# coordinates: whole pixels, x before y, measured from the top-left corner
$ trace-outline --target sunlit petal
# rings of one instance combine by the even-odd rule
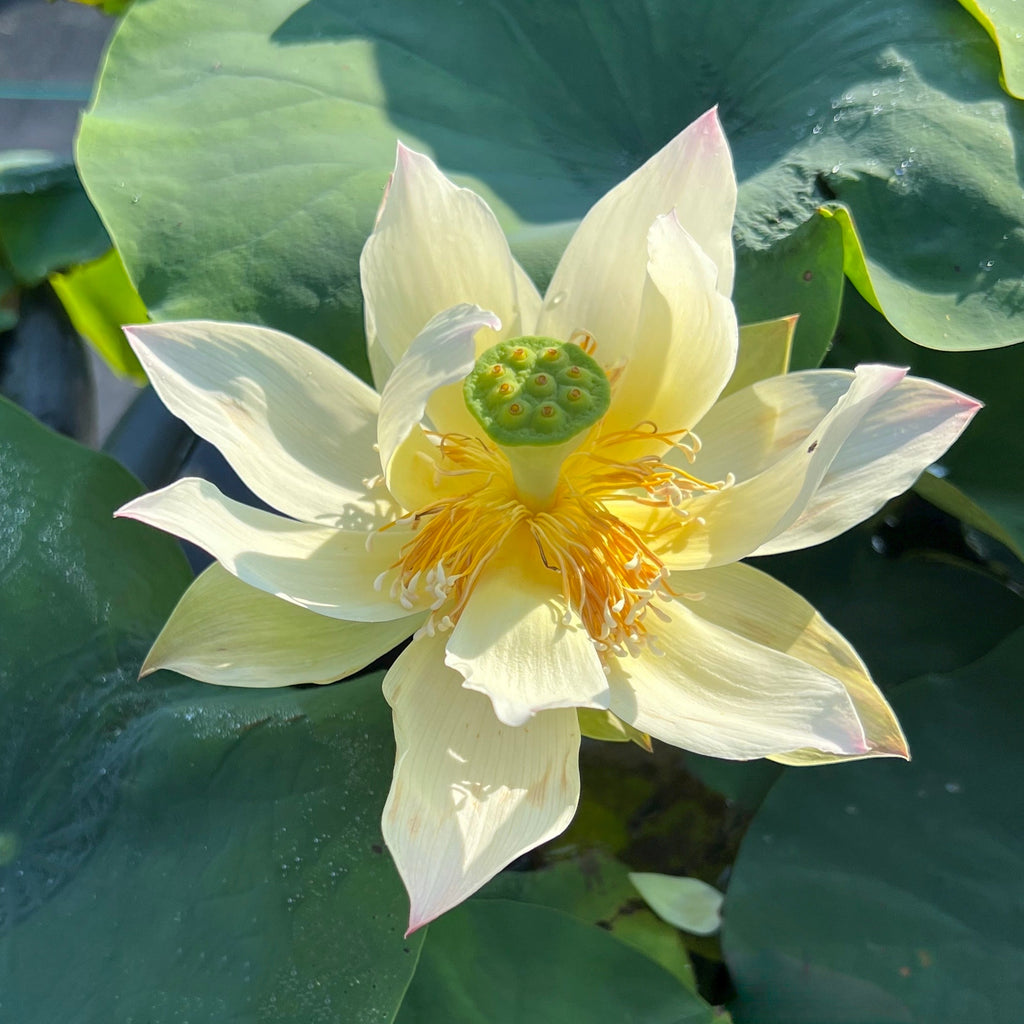
[[[607,708],[609,698],[607,680],[593,642],[574,615],[567,615],[558,574],[545,570],[533,551],[520,558],[505,557],[484,571],[447,644],[446,664],[463,675],[466,687],[490,696],[496,716],[507,725],[520,726],[538,712],[552,708],[578,707]]]
[[[410,510],[424,507],[440,498],[447,498],[462,494],[476,485],[473,480],[448,473],[437,439],[418,427],[406,436],[394,451],[389,463],[388,486],[393,498],[403,509]]]
[[[384,492],[368,492],[366,482],[380,474],[373,450],[379,399],[373,390],[317,349],[281,332],[251,325],[190,321],[128,327],[125,332],[160,398],[171,411],[219,449],[244,482],[267,503],[286,514],[303,520],[332,522],[345,511],[350,516],[357,512],[364,527],[372,525],[388,504]]]
[[[890,707],[849,642],[837,631],[803,598],[768,575],[749,566],[738,564],[680,574],[675,583],[702,598],[687,604],[693,614],[744,638],[797,659],[839,681],[851,699],[864,731],[868,749],[866,754],[853,756],[907,756],[906,740]],[[799,764],[822,763],[841,759],[838,755],[808,749],[774,757],[785,763]]]
[[[593,333],[602,359],[608,366],[627,354],[634,344],[648,259],[647,232],[657,217],[675,210],[680,223],[717,268],[717,289],[726,297],[732,292],[733,268],[732,228],[736,199],[736,183],[729,149],[715,110],[711,110],[685,129],[628,178],[610,191],[588,212],[570,242],[551,281],[540,320],[539,333],[567,339],[577,329]]]
[[[732,303],[716,290],[716,268],[680,224],[674,213],[657,217],[648,234],[647,279],[642,298],[636,349],[628,354],[622,381],[618,384],[611,408],[602,427],[606,433],[631,428],[646,420],[665,430],[695,427],[714,402],[732,375],[737,353],[738,327]]]
[[[673,516],[678,522],[684,518],[673,510],[660,510],[652,514],[642,509],[630,509],[625,502],[613,505],[619,513],[646,528],[665,531],[658,543],[658,552],[670,569],[694,569],[729,563],[747,556],[792,525],[805,510],[845,442],[883,396],[902,380],[906,371],[892,367],[867,365],[859,367],[849,387],[800,443],[755,476],[697,496],[685,506],[685,528],[671,529]],[[693,467],[702,474],[707,472],[700,458]]]
[[[148,654],[141,675],[167,668],[211,684],[259,688],[312,683],[328,683],[358,671],[405,640],[422,623],[422,614],[383,622],[343,621],[315,613],[250,586],[215,562],[189,586]]]
[[[925,469],[944,454],[966,428],[982,404],[957,391],[925,379],[908,377],[880,400],[843,445],[804,511],[787,530],[760,547],[754,554],[767,555],[807,547],[827,541],[876,513],[889,499],[910,488]]]
[[[382,621],[403,617],[415,609],[406,609],[390,596],[387,582],[378,591],[373,582],[399,559],[401,547],[408,539],[398,527],[373,534],[301,523],[255,509],[225,497],[212,483],[195,478],[184,478],[163,489],[143,495],[122,507],[116,514],[142,521],[200,546],[220,562],[223,567],[249,585],[326,616],[363,621]]]
[[[383,388],[388,372],[398,364],[408,347],[432,317],[446,309],[469,302],[494,311],[503,326],[503,335],[522,334],[518,288],[524,287],[524,303],[532,312],[538,300],[525,289],[526,276],[516,268],[504,235],[490,208],[479,196],[449,181],[428,157],[399,144],[395,169],[374,229],[363,250],[360,263],[369,350],[377,387]],[[481,351],[499,339],[489,331],[482,331]]]
[[[444,636],[416,640],[399,657],[384,680],[385,696],[393,708],[397,749],[394,778],[383,816],[383,834],[411,898],[409,931],[416,929],[466,898],[520,854],[563,832],[574,814],[579,795],[577,758],[580,738],[575,709],[543,711],[518,728],[505,725],[497,719],[486,696],[463,688],[461,675],[443,664]]]
[[[396,449],[421,423],[432,395],[440,388],[455,385],[457,393],[448,400],[459,408],[462,420],[471,422],[462,399],[460,382],[473,367],[476,356],[474,337],[481,328],[500,328],[500,322],[494,315],[471,304],[463,304],[441,312],[431,319],[405,352],[384,387],[380,402],[378,436],[381,464],[390,488],[389,468]],[[455,429],[456,422],[444,422],[444,405],[436,402],[434,409],[442,420],[437,426],[442,431]]]
[[[648,648],[635,657],[620,657],[610,660],[611,710],[625,721],[656,739],[703,754],[734,759],[749,759],[806,747],[837,754],[866,752],[866,740],[853,703],[842,682],[797,657],[774,650],[700,616],[685,599],[671,604],[669,621],[658,623],[657,638],[659,657]]]

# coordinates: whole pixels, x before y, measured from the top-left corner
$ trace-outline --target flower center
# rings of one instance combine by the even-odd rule
[[[636,653],[643,641],[654,646],[645,622],[648,612],[665,619],[666,613],[651,602],[673,597],[665,567],[653,549],[659,534],[641,525],[646,516],[627,517],[615,515],[608,506],[611,501],[639,507],[675,507],[671,530],[686,530],[695,524],[682,508],[688,495],[725,485],[708,484],[652,455],[626,461],[616,457],[618,452],[636,451],[637,442],[657,442],[681,452],[690,462],[700,447],[695,437],[685,431],[661,435],[649,424],[603,438],[566,458],[552,500],[541,510],[523,500],[507,450],[480,439],[454,435],[434,436],[439,446],[438,474],[466,477],[466,488],[454,496],[442,498],[400,520],[416,533],[403,550],[391,595],[410,610],[425,605],[433,612],[423,629],[428,635],[455,625],[488,561],[508,544],[520,545],[523,558],[535,558],[559,577],[564,601],[579,617],[601,655]]]

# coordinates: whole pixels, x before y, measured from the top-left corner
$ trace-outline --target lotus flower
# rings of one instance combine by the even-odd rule
[[[210,322],[156,324],[128,329],[131,342],[165,405],[220,449],[245,483],[280,515],[238,504],[201,479],[183,479],[119,511],[203,546],[217,561],[188,589],[148,656],[143,672],[167,667],[216,684],[262,687],[337,681],[412,636],[385,676],[384,693],[393,710],[398,756],[382,829],[411,899],[410,931],[463,900],[517,856],[564,831],[577,807],[580,725],[726,758],[770,758],[798,764],[908,752],[898,722],[849,643],[796,594],[740,559],[819,544],[871,515],[949,447],[979,407],[968,397],[886,365],[777,375],[720,397],[737,372],[738,330],[732,303],[735,180],[726,140],[711,110],[591,208],[572,238],[543,299],[513,257],[498,222],[482,198],[449,182],[428,158],[403,147],[361,265],[369,354],[379,394],[314,348],[272,329]]]

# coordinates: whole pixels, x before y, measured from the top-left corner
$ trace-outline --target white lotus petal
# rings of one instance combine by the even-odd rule
[[[981,407],[981,403],[957,391],[926,379],[907,377],[876,404],[843,445],[804,511],[790,527],[755,551],[757,555],[778,553],[811,546],[831,539],[877,512],[889,499],[909,489],[925,469],[943,455],[959,437]]]
[[[702,445],[695,470],[705,479],[721,479],[731,472],[739,480],[749,479],[766,470],[804,441],[849,389],[854,377],[853,371],[812,370],[781,375],[759,381],[719,401],[698,424],[697,429]]]
[[[476,357],[474,337],[482,327],[499,328],[501,323],[495,315],[470,304],[463,304],[436,314],[416,337],[403,355],[385,385],[381,398],[378,431],[378,443],[383,471],[390,487],[389,468],[396,449],[422,421],[430,398],[440,388],[460,382],[472,370]],[[451,399],[460,404],[467,419],[460,383]],[[439,426],[442,431],[454,428],[449,422]]]
[[[771,543],[772,552],[820,542],[811,538],[813,529],[828,531],[825,540],[871,515],[884,501],[909,487],[926,466],[940,457],[959,435],[980,406],[975,400],[934,382],[907,376],[877,403],[843,445],[804,514],[792,528]],[[699,460],[700,473],[717,480],[730,471],[741,480],[760,473],[801,443],[848,389],[853,378],[852,372],[816,370],[767,379],[731,395],[713,408],[698,427],[703,446]]]
[[[578,764],[579,732],[575,709],[542,711],[518,729],[499,723],[486,696],[464,688],[460,674],[444,665],[444,635],[415,640],[399,657],[385,678],[384,693],[394,712],[397,752],[394,778],[383,816],[384,837],[411,898],[410,932],[468,897],[516,857],[561,833],[573,817],[579,794]]]
[[[315,613],[250,586],[214,562],[187,589],[148,654],[140,675],[166,668],[209,683],[247,687],[274,687],[310,683],[329,683],[358,671],[405,640],[424,620],[423,614],[385,622],[346,622]]]
[[[732,302],[716,290],[716,268],[680,224],[674,213],[657,217],[648,234],[647,279],[642,298],[637,346],[628,356],[623,377],[616,388],[613,401],[602,428],[605,433],[631,428],[644,421],[654,422],[660,430],[693,429],[715,401],[733,373],[737,355],[738,327]]]
[[[590,331],[598,342],[597,357],[607,367],[634,348],[647,260],[647,232],[657,217],[675,210],[681,224],[718,269],[718,291],[727,296],[731,293],[733,273],[732,225],[736,199],[736,185],[730,152],[714,109],[687,127],[632,175],[609,192],[588,212],[571,240],[551,280],[537,333],[565,339],[578,329]]]
[[[874,405],[904,377],[905,370],[885,366],[865,365],[859,366],[849,388],[804,439],[760,474],[719,490],[711,490],[689,500],[683,507],[689,516],[685,529],[666,529],[682,521],[674,510],[645,511],[624,501],[608,502],[614,512],[641,529],[668,530],[654,541],[660,557],[670,569],[693,569],[725,564],[745,557],[793,524],[805,509],[841,448]],[[693,469],[705,479],[709,478],[699,457]]]
[[[378,591],[373,581],[396,562],[409,535],[399,527],[372,534],[295,522],[229,499],[208,481],[186,477],[163,489],[143,495],[119,509],[116,515],[139,520],[199,545],[243,582],[328,617],[364,621],[383,621],[403,617],[413,612],[389,597],[388,582]]]
[[[609,699],[607,680],[593,643],[574,615],[568,625],[559,574],[545,570],[533,548],[495,561],[484,570],[447,644],[446,664],[464,676],[464,686],[490,696],[497,717],[507,725],[520,726],[541,710],[571,707],[607,708]]]
[[[646,649],[639,656],[610,658],[611,711],[653,738],[702,754],[733,759],[748,759],[808,747],[836,754],[863,753],[866,749],[865,736],[844,684],[809,663],[757,643],[705,619],[680,598],[669,606],[670,621],[652,625],[661,657]]]
[[[368,529],[384,516],[389,500],[383,492],[367,494],[366,482],[380,473],[373,450],[379,398],[371,388],[318,350],[286,334],[258,326],[203,321],[137,325],[124,330],[162,402],[197,433],[218,448],[245,483],[266,502],[287,515],[308,521],[335,521],[338,516],[358,514],[358,525]]]
[[[513,258],[513,268],[516,284],[518,311],[519,315],[516,330],[516,334],[529,335],[535,334],[543,303],[543,299],[533,282],[522,267]],[[515,336],[510,334],[506,332],[506,336]]]
[[[853,647],[804,598],[766,574],[744,564],[737,564],[677,574],[670,581],[675,588],[701,594],[701,599],[687,605],[695,615],[767,648],[792,656],[839,681],[846,688],[863,728],[869,751],[858,756],[908,756],[906,741],[895,715]],[[825,763],[846,758],[809,749],[772,757],[787,764]]]
[[[421,429],[416,429],[407,436],[394,452],[389,467],[389,484],[394,498],[406,511],[418,510],[444,499],[454,498],[479,488],[479,475],[454,473],[451,461],[443,457],[437,439]]]
[[[522,334],[518,287],[524,288],[523,304],[532,312],[537,302],[535,290],[521,270],[517,269],[502,230],[484,199],[448,180],[428,157],[399,144],[395,169],[373,231],[362,252],[360,264],[368,344],[376,385],[382,390],[389,370],[398,364],[408,347],[432,317],[448,308],[471,302],[494,311],[504,327],[503,336]],[[500,336],[482,331],[479,351],[496,343]]]

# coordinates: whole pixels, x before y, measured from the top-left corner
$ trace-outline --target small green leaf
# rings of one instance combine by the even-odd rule
[[[111,249],[99,259],[73,268],[65,273],[56,272],[50,275],[50,283],[66,310],[76,330],[91,343],[116,374],[129,377],[140,384],[146,382],[146,376],[137,358],[131,349],[121,329],[123,325],[143,323],[148,320],[147,311],[128,277],[122,261],[116,250]]]
[[[125,12],[132,4],[134,0],[71,0],[73,2],[96,7],[109,16],[119,16]]]
[[[724,897],[718,890],[697,878],[671,876],[659,873],[633,872],[628,877],[654,912],[664,921],[681,930],[698,935],[710,935],[715,933],[721,925],[721,908]]]
[[[790,235],[775,241],[766,249],[741,248],[738,253],[734,301],[741,319],[747,321],[798,316],[789,366],[793,371],[818,367],[827,351],[838,320],[844,288],[844,261],[842,232],[830,218],[814,213]]]
[[[578,708],[577,713],[582,734],[591,739],[609,742],[633,742],[648,752],[651,748],[650,737],[624,722],[611,712],[593,708]]]

